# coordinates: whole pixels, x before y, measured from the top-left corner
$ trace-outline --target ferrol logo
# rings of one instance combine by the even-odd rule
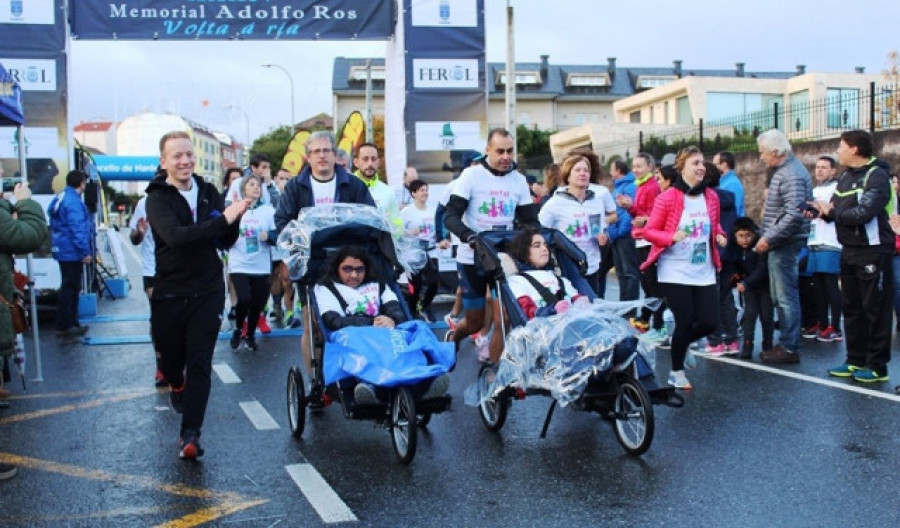
[[[413,59],[413,88],[471,88],[475,89],[479,88],[478,69],[478,59]]]
[[[55,91],[57,88],[56,75],[56,65],[54,60],[40,59],[10,59],[0,57],[0,63],[3,63],[11,78],[20,85],[23,91]]]

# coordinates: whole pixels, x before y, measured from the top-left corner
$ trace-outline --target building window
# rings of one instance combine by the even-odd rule
[[[676,105],[676,120],[677,124],[693,124],[693,120],[688,96],[677,98]]]
[[[518,71],[515,74],[516,85],[537,85],[541,84],[541,78],[538,72]],[[497,85],[501,84],[505,85],[507,76],[505,71],[503,71],[498,73],[497,78]]]
[[[675,75],[667,76],[654,76],[642,75],[637,78],[636,84],[636,88],[640,90],[663,86],[672,82],[678,79]]]
[[[668,124],[670,123],[669,116],[669,103],[667,100],[665,103],[664,101],[663,120],[664,124]]]
[[[609,85],[607,76],[604,74],[569,74],[566,78],[566,87],[604,87]]]
[[[789,107],[789,114],[788,118],[790,122],[790,126],[791,130],[796,132],[808,130],[810,125],[809,121],[810,117],[810,99],[808,90],[804,90],[789,95],[790,106]]]
[[[641,121],[640,111],[638,111],[630,113],[629,118],[629,122],[632,123],[640,123]]]
[[[859,120],[859,89],[835,88],[827,88],[826,100],[827,124],[828,128],[857,128]]]

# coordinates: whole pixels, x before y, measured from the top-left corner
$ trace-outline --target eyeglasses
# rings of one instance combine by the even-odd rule
[[[340,270],[345,274],[349,275],[351,274],[364,275],[366,271],[366,266],[360,266],[356,267],[352,266],[347,265],[341,266]]]
[[[531,242],[530,247],[534,249],[539,249],[543,247],[548,247],[548,244],[545,242]]]
[[[307,153],[309,155],[319,156],[320,155],[326,155],[330,154],[334,152],[334,149],[330,148],[322,148],[318,149],[308,150]]]

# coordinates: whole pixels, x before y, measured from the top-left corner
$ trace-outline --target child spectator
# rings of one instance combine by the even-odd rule
[[[750,218],[740,217],[734,221],[732,236],[738,248],[737,259],[735,263],[736,272],[732,281],[741,296],[744,309],[741,323],[744,339],[739,358],[744,359],[751,359],[754,348],[754,338],[756,330],[756,319],[760,320],[762,327],[762,351],[772,349],[774,328],[773,319],[774,311],[769,289],[768,265],[765,256],[755,252],[753,248],[760,237],[758,227]]]

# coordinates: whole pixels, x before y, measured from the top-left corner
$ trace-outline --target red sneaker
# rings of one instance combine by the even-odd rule
[[[261,313],[258,320],[257,328],[264,334],[268,334],[272,331],[266,320],[265,316]]]

